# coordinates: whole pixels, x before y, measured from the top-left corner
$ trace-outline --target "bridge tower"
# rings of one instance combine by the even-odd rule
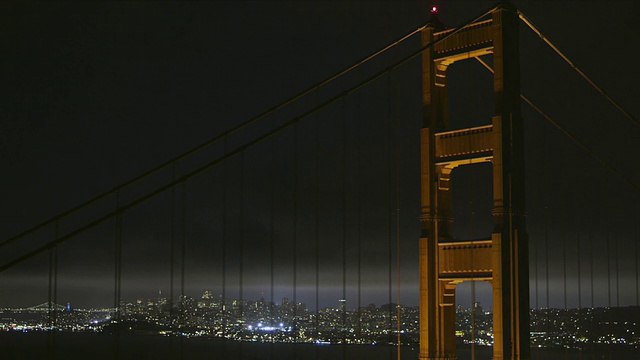
[[[422,64],[424,123],[421,132],[421,236],[419,244],[420,274],[420,359],[455,359],[455,288],[458,283],[468,280],[484,280],[491,283],[493,290],[493,304],[494,360],[511,359],[530,359],[529,340],[528,238],[525,229],[525,213],[523,142],[523,129],[520,109],[518,16],[514,7],[506,2],[494,9],[489,19],[473,23],[423,52]],[[448,129],[447,70],[452,63],[486,54],[493,54],[494,76],[494,113],[490,123],[484,126],[454,130]],[[494,229],[489,238],[479,240],[457,241],[452,238],[452,219],[451,174],[454,167],[490,161],[493,167],[493,207]],[[454,30],[444,28],[432,10],[432,18],[422,33],[422,42],[424,46]]]

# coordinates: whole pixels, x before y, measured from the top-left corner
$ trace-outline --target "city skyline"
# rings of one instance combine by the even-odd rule
[[[237,299],[214,299],[210,291],[205,290],[200,299],[185,297],[172,305],[165,298],[143,299],[121,304],[119,308],[77,309],[70,306],[50,306],[46,303],[27,308],[0,309],[0,332],[34,332],[48,331],[113,334],[148,335],[179,337],[201,337],[208,339],[223,338],[240,342],[286,343],[394,345],[399,338],[405,347],[418,344],[418,306],[401,306],[399,325],[395,304],[369,305],[353,310],[345,308],[342,301],[337,306],[311,311],[284,298],[280,304],[273,304],[263,299],[241,301]],[[608,350],[625,350],[631,352],[638,349],[640,320],[637,306],[617,308],[548,309],[531,309],[532,348],[558,348],[586,350],[595,346],[606,346]],[[492,347],[493,343],[492,312],[475,303],[472,307],[456,306],[456,342]]]

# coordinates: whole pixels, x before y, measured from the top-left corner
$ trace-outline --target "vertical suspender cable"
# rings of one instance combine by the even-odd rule
[[[538,259],[539,243],[540,242],[537,241],[528,243],[534,245],[534,249],[533,253],[534,257],[534,274],[535,292],[534,290],[535,296],[535,313],[536,327],[539,327],[540,316],[539,301],[538,265]],[[537,346],[534,347],[532,346],[532,349],[535,354],[537,360],[539,357],[539,351]],[[534,345],[533,341],[532,345]]]
[[[640,235],[639,237],[640,232],[636,229],[635,246],[635,273],[636,277],[635,281],[636,289],[636,306],[640,306],[640,296],[639,277],[639,269],[638,252],[638,248],[639,248],[638,244],[640,241]]]
[[[401,307],[401,265],[400,220],[400,132],[399,121],[396,115],[394,123],[395,133],[395,159],[396,171],[395,178],[396,185],[395,189],[396,211],[395,213],[396,217],[396,297],[397,307],[396,313],[397,349],[397,359],[401,360],[401,314],[402,316]]]
[[[346,289],[347,263],[346,259],[347,253],[347,205],[346,162],[347,151],[346,150],[346,139],[347,135],[346,122],[346,116],[347,98],[346,96],[342,98],[342,119],[341,123],[342,141],[342,162],[341,166],[342,178],[342,249],[342,297],[341,326],[343,359],[346,359],[346,346],[347,326],[346,321],[347,315],[346,302],[347,298]]]
[[[122,322],[122,313],[123,309],[121,308],[122,304],[122,291],[121,293],[122,285],[122,237],[123,219],[124,213],[120,212],[117,218],[117,222],[118,226],[117,230],[118,232],[117,236],[118,246],[118,256],[117,287],[117,297],[118,303],[117,312],[117,318],[118,322]]]
[[[270,245],[269,249],[270,255],[270,292],[269,315],[270,326],[275,326],[274,299],[274,267],[275,245],[275,215],[274,217],[275,209],[275,187],[276,189],[275,178],[276,174],[275,167],[276,139],[275,137],[271,139],[272,145],[271,144],[270,175],[271,179],[270,204],[270,216],[269,214],[270,226],[269,240]],[[269,348],[269,358],[273,360],[273,354],[274,350],[273,346],[274,338],[274,332],[271,336]],[[272,126],[275,127],[275,115],[272,119]]]
[[[589,251],[590,257],[590,296],[591,310],[590,333],[590,341],[593,345],[594,333],[594,320],[595,322],[594,311],[595,306],[594,301],[594,250],[594,239],[593,235],[590,235],[590,253]]]
[[[539,244],[537,241],[531,243],[534,245],[534,249],[533,253],[534,257],[534,263],[535,269],[534,273],[535,293],[535,304],[536,314],[540,313],[539,312],[539,292],[538,271],[538,256]]]
[[[172,357],[173,355],[173,339],[175,334],[174,303],[174,270],[175,248],[175,198],[175,186],[171,186],[171,198],[170,229],[170,284],[169,313],[169,317],[171,332],[169,344],[169,352]],[[171,168],[172,170],[172,182],[175,182],[175,163],[173,163]]]
[[[359,342],[362,338],[362,326],[361,322],[362,318],[362,298],[361,296],[362,262],[361,231],[362,215],[361,203],[362,197],[362,191],[360,186],[357,186],[356,191],[357,224],[356,225],[357,257],[357,308],[356,335]],[[360,109],[360,94],[357,95],[356,110],[357,122],[356,126],[357,132],[356,136],[357,150],[356,152],[357,156],[355,163],[356,169],[356,183],[359,184],[362,178],[362,158],[361,153],[362,149],[361,136],[362,129]],[[362,347],[358,347],[359,351]]]
[[[577,242],[577,256],[578,286],[578,307],[579,313],[582,308],[582,300],[581,273],[581,238],[579,234],[578,233]]]
[[[610,255],[610,239],[609,234],[607,229],[606,234],[606,252],[607,262],[606,260],[607,268],[607,273],[608,301],[608,307],[611,308],[611,276]]]
[[[392,132],[393,132],[391,116],[391,92],[390,88],[391,74],[391,70],[387,74],[387,123],[388,127],[387,132],[388,136],[387,143],[388,175],[388,202],[387,206],[388,210],[388,244],[387,248],[388,278],[388,322],[387,329],[390,338],[393,330],[393,312],[392,305],[393,301],[392,296],[392,254],[394,237],[393,234],[393,227],[395,223],[394,216],[395,211],[393,211],[394,205],[393,177],[392,162]],[[391,359],[393,355],[393,349],[389,346],[389,358]],[[388,339],[390,343],[392,338]]]
[[[318,327],[319,323],[320,308],[319,305],[319,258],[320,260],[319,252],[320,248],[319,243],[320,240],[319,235],[319,203],[320,199],[319,194],[320,187],[319,164],[320,160],[319,149],[319,118],[316,114],[315,129],[314,133],[315,137],[315,191],[314,208],[315,212],[314,217],[315,254],[315,309],[314,328],[314,338],[318,341],[319,331]],[[318,348],[315,346],[315,358],[318,359]]]
[[[620,297],[619,276],[619,264],[620,260],[618,256],[618,238],[617,235],[614,241],[614,247],[615,245],[614,251],[615,261],[616,283],[616,306],[620,308]]]
[[[590,237],[590,292],[590,302],[592,310],[595,307],[594,302],[594,255],[594,242],[592,234]]]
[[[476,287],[476,283],[473,278],[474,262],[474,257],[473,240],[475,237],[475,222],[474,199],[474,192],[473,181],[471,181],[469,186],[470,188],[470,239],[472,244],[470,266],[472,271],[471,276],[471,346],[471,356],[472,360],[476,359]],[[471,168],[471,179],[474,179],[473,166]]]
[[[182,184],[182,204],[181,245],[181,275],[180,282],[181,314],[179,327],[187,326],[186,322],[188,311],[191,311],[187,307],[187,303],[185,295],[185,258],[186,252],[187,230],[186,228],[187,212],[186,204],[187,200],[187,179]],[[180,353],[179,358],[184,359],[184,336],[180,336],[179,351]]]
[[[227,197],[228,175],[228,161],[223,164],[223,175],[222,198],[222,241],[221,245],[222,249],[222,262],[221,266],[222,284],[222,297],[219,311],[220,313],[222,328],[223,346],[223,358],[227,357],[226,353],[227,349],[227,314],[231,310],[227,308],[226,283],[226,264],[227,248],[226,250],[228,228],[227,217]],[[226,137],[225,138],[223,148],[226,154],[227,143]]]
[[[53,257],[53,302],[54,306],[53,319],[53,327],[54,331],[53,342],[53,349],[56,349],[56,344],[57,322],[58,315],[57,302],[58,304],[57,296],[58,264],[58,245],[53,248],[54,252]],[[56,220],[55,225],[55,234],[56,240],[59,236],[59,224]]]
[[[566,312],[567,308],[567,278],[566,257],[566,237],[563,233],[562,242],[563,249],[562,247],[563,265],[563,280],[564,294],[563,292],[564,298],[564,309]]]
[[[550,301],[549,290],[550,289],[549,282],[549,250],[548,233],[548,229],[547,218],[548,214],[545,214],[545,265],[546,269],[545,273],[546,279],[546,327],[547,338],[549,336],[550,326],[550,321],[551,319],[550,314],[551,314],[550,310],[550,306],[549,299]]]
[[[121,231],[122,213],[119,212],[114,221],[115,228],[114,241],[114,314],[115,322],[113,350],[114,358],[117,359],[120,357],[120,330],[122,326],[121,321],[120,295],[121,287],[120,283],[121,279],[121,258],[122,254],[121,247]],[[116,211],[119,211],[120,207],[119,200],[119,192],[116,192]]]
[[[577,236],[577,260],[578,282],[578,314],[580,319],[584,319],[585,315],[583,314],[582,305],[582,284],[581,277],[582,279],[581,256],[582,258],[581,251],[581,238],[579,233]],[[578,332],[578,337],[582,338],[584,333],[584,326],[580,326]],[[578,347],[579,355],[579,359],[583,359],[582,358],[583,345]]]
[[[53,290],[53,253],[54,249],[52,248],[49,252],[49,258],[48,291],[48,318],[49,336],[49,340],[50,340],[53,328],[52,296]]]
[[[298,311],[297,288],[297,254],[298,232],[298,171],[299,173],[298,164],[298,127],[297,123],[294,127],[293,155],[294,173],[294,180],[292,193],[293,207],[293,276],[293,320],[292,327],[294,335],[294,354],[293,358],[297,359],[296,345],[298,341],[298,332],[297,321]]]
[[[563,285],[564,291],[563,296],[564,294],[564,312],[563,316],[567,316],[567,278],[566,255],[566,247],[567,243],[565,234],[563,234],[562,237],[562,245],[563,267]],[[568,356],[568,348],[565,347],[565,352],[564,350],[565,358],[566,360]],[[562,331],[566,331],[566,326],[564,330]]]
[[[187,200],[187,184],[186,179],[182,184],[182,213],[181,236],[181,268],[180,291],[182,299],[184,306],[185,296],[185,269],[186,261],[185,263],[186,252],[187,230],[186,228],[187,212],[186,204]]]
[[[240,323],[244,325],[244,296],[243,292],[244,282],[244,274],[243,272],[244,268],[243,264],[244,256],[244,191],[245,182],[244,165],[245,152],[243,151],[240,155],[240,200],[239,223],[239,260],[238,264],[239,270],[239,315]],[[239,358],[242,358],[243,354],[243,343],[241,339],[239,343]]]
[[[581,270],[581,238],[578,233],[577,240],[577,258],[578,292],[578,314],[581,320],[584,318],[582,310],[582,296],[581,279],[582,275]],[[578,337],[582,338],[583,327],[578,327]],[[582,351],[583,349],[581,345],[578,349],[579,353],[579,359],[582,359]]]
[[[49,250],[49,267],[48,290],[48,311],[49,333],[48,340],[49,354],[51,354],[52,358],[56,358],[56,340],[55,342],[57,327],[56,321],[57,319],[57,301],[56,297],[57,291],[57,246],[56,246]],[[54,225],[54,237],[58,239],[58,224],[57,221]]]
[[[49,259],[48,290],[48,326],[50,330],[53,329],[53,314],[52,310],[53,308],[52,304],[53,284],[53,267],[54,247],[49,252]]]

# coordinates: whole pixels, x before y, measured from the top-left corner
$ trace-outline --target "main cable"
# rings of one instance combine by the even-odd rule
[[[550,47],[591,85],[629,119],[637,126],[640,127],[640,122],[636,119],[618,103],[614,100],[599,86],[565,55],[545,36],[541,32],[531,21],[526,15],[519,10],[517,10],[518,15],[521,20],[545,42]]]
[[[395,40],[386,46],[363,58],[337,72],[333,75],[311,86],[297,94],[232,128],[219,134],[213,138],[157,166],[137,176],[66,211],[57,215],[46,221],[8,239],[0,243],[0,248],[24,237],[44,227],[62,219],[108,196],[112,195],[121,190],[187,157],[244,128],[252,124],[258,120],[296,101],[306,95],[326,85],[334,80],[369,61],[424,29],[427,25],[425,24]]]
[[[596,155],[594,151],[589,148],[589,147],[574,136],[557,122],[544,112],[530,100],[526,96],[521,93],[520,96],[524,101],[554,126],[581,148],[588,154],[606,168],[611,171],[640,194],[640,186],[633,182],[620,171],[603,159]],[[491,72],[495,71],[486,62],[479,57],[474,57],[486,68]]]
[[[496,8],[495,5],[481,15],[472,19],[436,40],[430,42],[380,71],[372,75],[353,86],[343,91],[337,95],[321,103],[309,110],[280,125],[274,129],[252,140],[190,172],[184,175],[180,178],[162,186],[151,192],[144,195],[121,208],[123,210],[127,210],[138,205],[188,179],[195,176],[235,155],[243,152],[248,148],[253,146],[267,139],[286,128],[300,121],[315,112],[370,83],[383,75],[407,62],[433,46],[443,41],[449,37],[457,33],[470,24],[484,17]],[[105,215],[84,226],[81,227],[54,241],[49,242],[1,266],[0,267],[0,273],[50,248],[82,233],[91,228],[115,216],[114,212]],[[36,230],[40,225],[27,231],[30,233]],[[24,235],[16,235],[21,238]]]

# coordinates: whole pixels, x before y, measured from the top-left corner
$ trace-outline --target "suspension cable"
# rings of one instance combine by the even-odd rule
[[[185,294],[185,264],[186,266],[185,257],[186,253],[187,231],[186,221],[187,219],[187,209],[186,205],[187,201],[187,180],[182,183],[182,189],[181,224],[181,241],[180,258],[181,256],[180,265],[180,296],[181,300],[180,307],[179,328],[186,325],[186,315],[188,310],[187,307],[188,303]],[[184,360],[184,336],[180,336],[179,341],[179,358]]]
[[[544,235],[545,245],[545,275],[546,279],[545,283],[546,287],[546,333],[549,334],[550,332],[550,313],[551,315],[550,308],[550,296],[549,292],[550,288],[549,279],[549,252],[548,229],[548,223],[547,214],[545,214],[545,231]]]
[[[240,199],[239,204],[240,208],[239,213],[239,259],[238,263],[239,275],[238,291],[239,297],[239,316],[241,325],[245,323],[244,304],[244,244],[245,231],[244,230],[244,221],[245,203],[244,205],[245,177],[244,165],[245,159],[245,152],[240,153]],[[243,341],[240,341],[239,346],[239,358],[241,359],[243,355]]]
[[[51,345],[54,352],[55,353],[57,346],[56,342],[58,329],[57,327],[58,313],[57,298],[58,290],[57,286],[58,282],[58,248],[56,245],[53,249],[53,295],[52,293],[53,300],[53,309],[52,332]],[[54,224],[55,232],[55,236],[58,237],[59,235],[59,223],[57,220]]]
[[[594,256],[593,258],[594,250],[594,237],[591,235],[589,236],[590,240],[590,302],[592,310],[595,306],[594,299]]]
[[[526,96],[521,93],[520,96],[529,106],[535,110],[548,121],[576,144],[583,150],[607,169],[611,171],[635,190],[640,193],[640,186],[639,186],[633,182],[620,171],[608,162],[596,155],[594,151],[592,150],[585,144],[574,136],[557,122],[544,112],[530,100]],[[475,57],[482,65],[493,73],[493,69],[484,60],[479,57]]]
[[[581,276],[581,238],[579,234],[578,233],[577,240],[577,256],[578,284],[578,309],[581,310],[582,308],[582,297]]]
[[[0,243],[0,248],[24,237],[42,228],[66,217],[104,198],[114,194],[119,191],[161,170],[173,165],[175,163],[213,144],[229,135],[233,134],[254,123],[258,120],[298,100],[304,96],[324,86],[347,73],[380,55],[392,47],[399,44],[425,28],[427,24],[424,24],[395,40],[386,46],[363,58],[337,72],[333,75],[313,85],[299,93],[291,97],[242,123],[237,125],[230,129],[219,134],[213,138],[147,171],[137,176],[66,211],[56,215],[50,219],[39,224]]]
[[[228,312],[227,305],[226,286],[227,248],[226,250],[228,228],[227,207],[227,191],[226,191],[228,183],[228,163],[223,163],[223,178],[222,201],[222,262],[221,266],[222,286],[222,301],[219,309],[221,318],[222,326],[223,348],[223,358],[226,358],[227,346],[227,318],[226,313]],[[224,144],[224,149],[226,152],[227,143],[225,137]]]
[[[187,230],[186,222],[187,218],[187,181],[182,183],[182,219],[181,230],[181,267],[180,292],[184,302],[185,300],[185,270],[186,264],[185,260],[186,254]]]
[[[297,257],[298,235],[298,176],[299,169],[298,158],[298,126],[297,124],[293,126],[294,132],[293,153],[294,175],[294,180],[292,192],[293,208],[292,225],[293,223],[293,255],[292,259],[293,263],[293,277],[292,281],[293,285],[293,322],[292,326],[294,335],[294,341],[298,343],[298,334],[297,317],[298,313],[297,286]],[[294,359],[296,358],[297,352],[297,348],[294,344]]]
[[[536,242],[532,242],[533,245],[534,243],[534,262],[535,270],[534,274],[535,284],[535,306],[536,314],[540,313],[539,312],[539,295],[538,266],[538,258],[539,244],[537,240]]]
[[[53,279],[53,249],[50,249],[49,254],[49,262],[48,291],[48,302],[47,300],[48,306],[48,325],[49,329],[53,329],[52,322],[53,318],[52,309],[52,301],[53,285],[52,287]]]
[[[315,120],[314,142],[315,148],[314,176],[315,178],[314,195],[314,231],[315,253],[314,251],[315,259],[315,306],[314,329],[314,336],[315,340],[318,340],[319,331],[318,327],[319,323],[320,308],[319,303],[319,283],[320,255],[319,257],[320,245],[319,229],[320,217],[319,204],[320,198],[319,194],[320,190],[319,171],[320,164],[319,149],[319,113],[316,113]],[[318,359],[318,351],[316,346],[315,354],[315,358]]]
[[[620,282],[619,275],[619,267],[618,246],[618,239],[617,235],[614,239],[614,256],[615,260],[614,262],[615,266],[616,280],[616,307],[620,307],[620,293],[619,280]]]
[[[608,304],[608,308],[611,308],[612,303],[611,300],[611,276],[610,245],[610,238],[609,233],[607,230],[606,239],[606,252],[607,262],[606,260],[607,268],[607,274]]]
[[[469,182],[470,200],[470,232],[471,252],[470,256],[471,280],[471,325],[471,359],[476,360],[476,282],[474,278],[474,250],[475,228],[475,215],[474,202],[475,198],[474,193],[474,181]],[[473,166],[471,166],[471,179],[475,179],[473,170]]]
[[[48,322],[49,328],[48,341],[49,353],[55,355],[56,351],[56,314],[57,308],[54,294],[57,292],[57,246],[49,250],[49,267],[48,290]],[[54,236],[57,237],[58,229],[58,224],[55,222],[54,231]]]
[[[396,170],[395,179],[396,187],[395,185],[396,219],[396,282],[396,295],[397,309],[396,313],[397,349],[397,360],[401,360],[401,297],[401,247],[400,208],[400,137],[400,128],[398,119],[396,115],[394,123],[395,137],[395,160]]]
[[[593,311],[595,307],[594,300],[594,237],[590,233],[589,237],[590,243],[590,253],[589,251],[590,257],[590,296],[591,310]],[[589,341],[592,346],[594,342],[593,339],[593,332],[595,328],[594,321],[595,323],[595,316],[592,315],[590,319],[591,319],[589,325],[591,333]]]
[[[56,246],[53,248],[54,252],[54,265],[53,269],[54,273],[53,278],[53,302],[56,307],[56,311],[54,311],[53,315],[53,325],[56,332],[57,330],[57,319],[58,315],[57,306],[58,301],[57,298],[58,290],[57,286],[58,282],[58,247]],[[57,238],[59,235],[59,223],[57,220],[55,223],[55,234]],[[55,331],[54,333],[54,346],[55,344]]]
[[[120,357],[120,331],[122,327],[121,320],[121,310],[120,306],[121,292],[121,270],[122,248],[122,213],[120,213],[115,217],[114,246],[114,312],[115,326],[113,336],[114,334],[113,350],[114,358],[117,359]],[[118,211],[120,206],[119,199],[119,191],[116,195],[116,211]]]
[[[270,194],[269,235],[270,280],[269,281],[270,287],[269,318],[270,326],[274,326],[275,318],[274,293],[274,277],[275,273],[274,269],[275,263],[274,259],[275,255],[275,191],[276,187],[275,176],[275,165],[277,141],[276,141],[275,137],[271,139],[270,158],[270,174],[271,179],[270,186]],[[269,359],[273,359],[274,351],[274,334],[272,333],[270,337],[269,352]],[[275,126],[275,117],[272,115],[272,126]]]
[[[474,18],[444,35],[436,40],[430,42],[371,76],[331,98],[321,103],[309,110],[278,126],[274,129],[259,136],[239,146],[235,149],[211,161],[187,174],[144,195],[121,208],[123,210],[127,210],[138,205],[188,179],[195,176],[235,155],[243,152],[247,149],[271,137],[275,134],[307,117],[311,114],[320,110],[332,103],[374,81],[383,75],[400,66],[419,55],[426,50],[459,32],[469,24],[483,18],[496,8],[495,5],[481,15]],[[49,242],[32,251],[25,254],[1,266],[0,271],[1,272],[77,235],[115,216],[115,212],[111,212],[81,227],[54,241]],[[0,244],[2,246],[38,229],[41,225],[35,227]],[[54,218],[58,220],[59,216]]]
[[[640,306],[640,296],[639,275],[639,263],[638,259],[639,255],[638,252],[639,234],[638,230],[636,230],[635,247],[635,252],[634,250],[635,258],[635,273],[636,277],[635,281],[636,293],[636,306]]]
[[[541,32],[526,16],[526,15],[519,10],[517,10],[520,19],[533,31],[550,47],[591,85],[629,119],[637,126],[640,127],[640,122],[636,119],[618,103],[614,100],[599,86],[588,76],[581,70],[565,55],[546,37]]]
[[[577,235],[577,269],[578,291],[578,314],[580,318],[584,318],[582,307],[582,301],[581,272],[581,238],[579,232]],[[577,326],[577,333],[578,337],[582,337],[585,331],[583,327]],[[579,358],[582,359],[582,352],[583,348],[579,346]]]
[[[343,359],[346,359],[346,339],[347,333],[346,329],[347,311],[347,248],[347,185],[346,178],[347,132],[346,121],[347,97],[345,96],[342,100],[342,117],[341,121],[342,143],[342,160],[341,164],[342,182],[342,202],[341,206],[342,214],[342,245],[342,298],[341,321],[342,345]]]
[[[361,281],[362,277],[362,273],[361,269],[362,265],[362,253],[361,234],[362,212],[361,206],[362,204],[362,190],[360,186],[355,189],[356,193],[356,230],[357,252],[357,309],[356,332],[358,341],[361,341],[362,337],[362,291],[362,285]],[[356,130],[356,144],[357,148],[356,152],[357,156],[355,163],[355,176],[359,184],[362,177],[362,158],[361,154],[362,150],[362,133],[361,129],[362,125],[360,110],[360,94],[357,94],[356,99],[356,109],[357,117]],[[361,347],[358,348],[360,352]]]
[[[169,306],[169,317],[171,333],[170,334],[169,349],[171,356],[173,356],[173,339],[175,336],[175,322],[174,299],[174,272],[175,250],[175,235],[176,231],[175,226],[175,218],[176,214],[175,205],[175,187],[171,187],[170,197],[171,195],[170,208],[170,257],[169,264],[170,270],[169,277],[170,275]],[[172,182],[175,182],[175,164],[172,164],[171,170]]]
[[[565,234],[563,234],[562,237],[562,246],[563,268],[563,285],[564,309],[566,312],[567,308],[567,277],[566,256],[566,249],[567,243]]]
[[[244,203],[245,178],[244,169],[245,154],[243,151],[240,155],[240,212],[238,215],[238,234],[239,238],[238,245],[239,249],[238,254],[238,291],[239,319],[241,324],[245,324],[244,307],[244,240],[245,236],[244,225],[245,208]],[[241,339],[238,345],[239,359],[242,359],[244,347],[242,342],[245,342]],[[238,329],[234,329],[236,332]]]
[[[639,235],[640,233],[637,229],[636,231],[635,246],[635,271],[636,279],[635,283],[636,287],[636,306],[640,306],[640,294],[639,277],[639,273],[638,248],[639,248],[638,244],[640,241]]]
[[[387,249],[387,261],[388,267],[387,271],[388,281],[388,305],[389,303],[388,313],[389,321],[388,319],[387,330],[389,334],[393,334],[393,310],[392,306],[393,302],[392,295],[393,280],[392,275],[392,255],[394,236],[393,231],[393,227],[395,223],[394,208],[393,173],[391,158],[392,158],[392,135],[391,102],[391,93],[390,89],[391,79],[391,71],[387,75],[387,115],[387,147],[388,167],[387,171],[388,193],[387,214],[388,218]],[[390,346],[389,351],[391,355],[393,349]],[[391,344],[391,339],[388,340]]]

